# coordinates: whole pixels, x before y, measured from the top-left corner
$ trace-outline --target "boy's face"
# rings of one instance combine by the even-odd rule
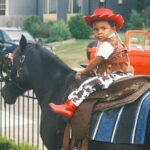
[[[115,30],[115,26],[113,27],[106,21],[97,21],[93,23],[93,31],[95,38],[99,40],[100,41],[104,41],[108,39],[111,34],[115,32],[116,28]]]

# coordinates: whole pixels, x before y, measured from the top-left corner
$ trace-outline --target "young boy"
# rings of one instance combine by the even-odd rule
[[[73,116],[74,112],[76,109],[90,94],[99,89],[104,89],[108,88],[110,84],[116,80],[129,76],[133,76],[133,69],[130,65],[130,64],[126,48],[121,41],[116,38],[115,31],[118,29],[122,28],[124,21],[123,17],[121,15],[113,13],[113,11],[109,9],[103,8],[99,8],[94,11],[94,12],[92,16],[85,16],[84,19],[85,23],[90,26],[93,30],[95,38],[99,41],[98,42],[97,50],[95,58],[85,69],[78,72],[77,72],[76,76],[79,77],[84,74],[88,74],[94,71],[96,72],[96,76],[89,79],[82,83],[79,88],[74,91],[69,95],[67,100],[66,100],[65,104],[61,105],[55,105],[54,103],[50,103],[50,107],[54,110],[53,111],[61,115],[65,116],[69,118]]]

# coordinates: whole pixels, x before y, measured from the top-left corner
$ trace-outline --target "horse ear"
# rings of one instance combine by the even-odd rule
[[[27,41],[24,35],[22,35],[20,40],[19,45],[22,51],[26,48],[27,42]]]

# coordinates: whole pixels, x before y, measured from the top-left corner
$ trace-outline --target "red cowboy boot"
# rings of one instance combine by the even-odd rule
[[[50,103],[49,105],[53,110],[55,112],[58,114],[65,116],[69,118],[71,118],[73,116],[74,112],[75,111],[77,107],[71,100],[67,99],[65,103],[61,105],[57,105],[53,103]]]

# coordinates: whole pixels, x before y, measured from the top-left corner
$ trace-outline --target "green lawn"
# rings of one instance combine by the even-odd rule
[[[69,43],[64,44],[60,42],[60,44],[56,46],[55,47],[55,51],[57,56],[60,58],[67,64],[71,67],[79,67],[81,63],[87,63],[86,50],[87,46],[91,40],[75,40]]]

